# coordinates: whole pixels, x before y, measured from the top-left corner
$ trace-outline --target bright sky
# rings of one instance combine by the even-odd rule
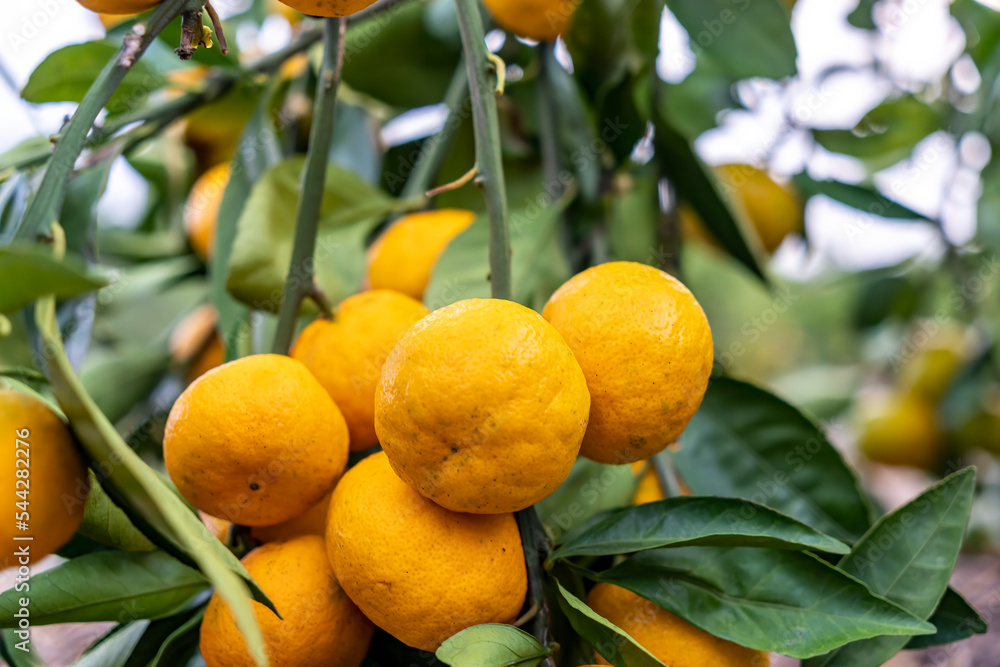
[[[799,53],[799,78],[789,86],[757,81],[741,83],[739,94],[750,110],[727,113],[720,127],[701,136],[695,146],[708,163],[751,161],[765,152],[770,153],[772,170],[779,175],[795,173],[806,163],[813,177],[857,181],[865,175],[862,166],[853,159],[816,150],[809,154],[807,137],[795,132],[782,134],[784,109],[810,108],[808,123],[824,127],[850,127],[885,96],[890,87],[869,73],[845,71],[817,86],[817,75],[835,65],[866,65],[877,56],[893,76],[916,88],[939,79],[962,52],[964,37],[960,27],[948,14],[948,0],[883,0],[877,17],[892,27],[880,41],[848,25],[845,19],[857,0],[799,0],[794,9],[793,26]],[[832,201],[814,197],[806,212],[812,249],[791,238],[775,256],[775,266],[780,272],[801,276],[816,273],[832,265],[855,269],[891,264],[910,256],[935,257],[942,246],[928,225],[878,221]],[[876,183],[882,189],[893,188],[900,202],[931,216],[943,212],[947,232],[954,242],[966,241],[974,230],[975,198],[978,194],[978,172],[989,158],[989,145],[982,136],[965,136],[960,147],[944,135],[931,135],[920,144],[912,159],[877,174]],[[63,46],[102,37],[103,29],[95,15],[69,0],[7,0],[5,27],[0,43],[0,64],[18,90],[45,55]],[[23,102],[11,87],[0,82],[0,115],[4,120],[4,132],[0,133],[0,152],[31,135],[56,132],[65,114],[72,112],[73,104],[51,104],[34,107]],[[111,182],[100,211],[106,224],[127,224],[138,217],[147,194],[143,182],[123,160],[113,168]],[[669,12],[664,15],[658,71],[668,81],[678,81],[688,74],[692,63],[686,35]],[[444,119],[440,109],[413,114],[387,128],[384,138],[391,142],[432,132]],[[242,45],[253,42],[265,52],[278,48],[290,38],[290,28],[284,20],[273,16],[259,33],[241,31],[236,37]],[[972,62],[964,62],[953,78],[956,86],[972,91],[980,84]],[[222,15],[238,12],[241,0],[222,1]],[[982,1],[996,8],[1000,0]]]

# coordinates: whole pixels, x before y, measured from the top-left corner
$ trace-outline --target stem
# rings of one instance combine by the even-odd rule
[[[659,483],[661,490],[666,498],[681,497],[683,493],[672,458],[672,456],[668,450],[665,450],[652,457],[651,461]]]
[[[410,199],[423,196],[439,169],[454,132],[468,114],[466,102],[468,93],[467,76],[464,62],[460,62],[451,80],[443,101],[449,110],[445,123],[437,134],[425,140],[412,171],[400,193],[400,199]]]
[[[491,73],[495,69],[485,42],[484,30],[477,0],[456,0],[459,24],[463,44],[472,104],[476,160],[479,171],[478,182],[484,191],[490,227],[490,271],[491,291],[494,298],[510,299],[512,295],[511,281],[510,242],[506,195],[500,141],[499,125],[495,95],[496,84]]]
[[[294,334],[302,297],[312,290],[315,278],[313,260],[330,147],[333,135],[336,97],[343,61],[346,20],[341,17],[325,19],[323,63],[318,81],[314,106],[314,121],[310,131],[309,146],[302,178],[302,185],[298,205],[292,255],[280,310],[278,323],[272,350],[275,354],[288,354]]]
[[[544,594],[544,587],[542,571],[542,563],[548,558],[549,552],[548,537],[533,506],[516,512],[516,516],[524,550],[529,582],[530,608],[536,610],[533,619],[533,633],[542,645],[547,646],[550,642],[549,619],[549,610]],[[551,660],[547,659],[544,664],[551,665]]]
[[[555,200],[561,193],[563,188],[560,178],[560,160],[558,140],[558,120],[556,116],[556,105],[549,76],[554,57],[554,43],[544,42],[539,45],[540,73],[536,80],[536,88],[538,96],[539,118],[539,129],[541,157],[546,192],[552,187],[551,195]]]
[[[53,153],[38,190],[24,215],[16,236],[22,239],[36,237],[44,226],[56,221],[65,196],[68,178],[83,148],[87,136],[97,117],[132,66],[164,28],[178,16],[189,0],[163,0],[144,22],[137,23],[123,41],[123,46],[107,64],[94,81],[62,133]]]

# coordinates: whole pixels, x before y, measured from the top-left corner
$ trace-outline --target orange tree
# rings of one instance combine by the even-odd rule
[[[110,25],[106,39],[60,48],[40,64],[21,93],[29,103],[77,102],[77,110],[55,136],[27,140],[0,158],[0,424],[3,430],[4,564],[18,567],[15,586],[0,595],[0,655],[13,666],[42,664],[30,628],[69,622],[112,622],[77,664],[97,665],[311,665],[764,665],[775,652],[814,665],[881,665],[901,650],[948,644],[987,631],[983,618],[949,585],[975,501],[988,521],[974,525],[972,546],[995,543],[996,482],[977,483],[970,461],[993,471],[1000,440],[991,249],[996,247],[998,13],[971,0],[951,3],[967,45],[953,66],[976,69],[979,87],[900,84],[853,128],[818,129],[800,108],[786,111],[782,129],[819,149],[856,158],[866,177],[856,182],[768,174],[769,149],[757,163],[705,167],[693,142],[744,100],[748,79],[789,88],[798,80],[789,2],[665,1],[691,40],[693,71],[681,83],[667,83],[655,72],[664,2],[468,0],[252,3],[224,21],[203,1],[82,2]],[[873,176],[932,135],[987,145],[975,238],[956,246],[939,219],[927,221],[946,246],[939,264],[908,265],[811,282],[781,278],[766,260],[787,237],[804,234],[804,200],[819,195],[857,211],[850,237],[883,220],[925,219],[873,186]],[[113,162],[123,158],[150,184],[147,210],[129,229],[101,225],[97,210]],[[942,479],[888,513],[857,475],[882,465],[913,466]],[[289,43],[263,56],[227,43],[223,32],[258,27],[272,11],[293,26]],[[404,112],[439,104],[445,120],[431,137],[383,144],[379,126],[406,127]],[[849,464],[817,418],[853,424],[863,456]],[[848,21],[878,39],[876,2],[861,0]],[[64,559],[39,573],[30,567],[54,552]],[[851,365],[847,382],[819,361]]]

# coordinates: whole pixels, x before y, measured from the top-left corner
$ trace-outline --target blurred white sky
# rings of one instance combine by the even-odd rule
[[[888,72],[914,89],[938,80],[961,52],[965,41],[960,27],[948,14],[948,0],[885,0],[879,7],[878,18],[893,26],[880,41],[847,25],[845,18],[857,0],[798,0],[792,17],[799,55],[799,79],[787,86],[757,81],[741,83],[739,94],[750,110],[727,113],[721,126],[700,137],[695,147],[708,162],[754,161],[767,154],[776,174],[794,174],[807,163],[813,177],[858,181],[865,173],[860,162],[818,149],[807,154],[808,143],[800,131],[788,132],[783,125],[786,110],[809,106],[809,123],[825,127],[850,127],[885,96],[890,87],[867,72],[844,71],[817,86],[817,75],[836,65],[866,65],[877,57]],[[933,257],[941,252],[941,244],[927,225],[879,221],[830,200],[813,198],[806,213],[812,251],[808,253],[802,243],[790,240],[776,253],[775,268],[784,273],[802,276],[820,271],[832,264],[854,269],[891,264],[914,255]],[[961,244],[974,231],[974,202],[978,193],[975,175],[988,157],[988,148],[974,136],[964,141],[960,152],[949,137],[934,135],[922,141],[912,160],[877,175],[876,182],[881,188],[893,188],[898,201],[929,215],[940,214],[947,195],[943,216],[950,239]],[[63,46],[102,37],[103,29],[95,15],[69,0],[8,0],[0,56],[4,71],[18,89],[47,54]],[[73,112],[70,104],[27,105],[8,84],[0,84],[0,112],[6,130],[0,134],[0,152],[8,149],[31,135],[56,132],[65,114]],[[147,196],[144,183],[122,160],[114,168],[109,189],[100,208],[104,223],[125,224],[137,217]],[[679,81],[693,65],[686,35],[669,13],[664,15],[658,71],[668,81]],[[285,20],[273,16],[260,34],[238,33],[240,43],[255,41],[264,52],[276,49],[291,37]],[[408,120],[405,129],[396,124],[388,133],[426,134],[444,119],[438,109],[424,117]],[[979,85],[974,65],[963,63],[966,74],[955,84],[971,90]],[[224,15],[236,11],[241,0],[220,3]],[[980,0],[996,8],[1000,0]]]

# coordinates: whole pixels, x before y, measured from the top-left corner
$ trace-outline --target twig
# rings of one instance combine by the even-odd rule
[[[485,43],[484,30],[478,4],[475,0],[456,0],[459,25],[463,44],[471,97],[476,160],[479,171],[479,180],[484,192],[490,227],[490,271],[491,291],[494,298],[510,299],[512,295],[509,228],[507,210],[507,202],[500,143],[500,136],[495,93],[497,83],[490,81],[491,72],[495,76],[495,67]]]
[[[541,606],[536,602],[534,600],[528,610],[517,619],[510,624],[516,627],[521,627],[536,616]]]
[[[671,454],[667,449],[651,457],[651,461],[661,490],[666,498],[681,497],[683,493],[674,465]]]
[[[548,645],[550,641],[549,620],[549,609],[545,598],[542,565],[549,555],[548,537],[539,519],[534,506],[516,512],[516,516],[524,550],[529,583],[529,593],[531,601],[531,608],[537,608],[533,618],[533,634],[541,644]],[[551,660],[547,659],[544,664],[551,665]]]
[[[205,6],[205,10],[209,15],[214,27],[215,34],[219,41],[220,49],[223,55],[228,55],[229,51],[223,29],[222,23],[217,12],[210,2],[206,2]]]
[[[182,16],[180,43],[179,47],[175,49],[175,53],[183,60],[188,60],[192,57],[199,45],[203,40],[203,32],[202,13],[199,9],[195,11],[185,11]]]
[[[145,21],[135,25],[130,32],[134,36],[125,40],[122,47],[105,66],[93,83],[59,138],[39,188],[27,210],[16,235],[20,239],[31,239],[41,232],[43,227],[56,220],[65,197],[68,178],[84,146],[87,136],[97,117],[132,66],[164,28],[181,13],[188,0],[164,0],[153,11]]]
[[[427,191],[426,196],[430,198],[442,193],[458,189],[472,181],[479,173],[475,164],[471,169],[454,181],[442,185]]]
[[[301,301],[314,284],[313,258],[318,229],[320,208],[326,176],[328,156],[333,134],[336,97],[343,62],[345,21],[342,17],[325,19],[323,63],[318,81],[314,106],[314,121],[311,129],[298,206],[291,261],[283,295],[272,351],[277,354],[288,354],[295,330]]]

